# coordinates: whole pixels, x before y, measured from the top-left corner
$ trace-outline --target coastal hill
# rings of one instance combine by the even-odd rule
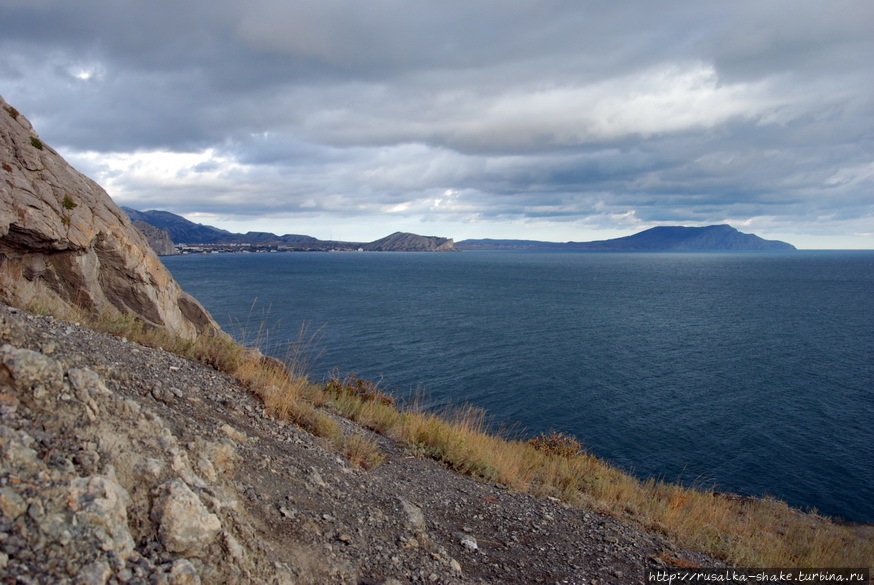
[[[656,227],[628,236],[612,239],[588,242],[570,242],[562,243],[527,240],[470,239],[457,242],[456,247],[461,250],[564,250],[571,251],[580,250],[603,251],[664,251],[668,250],[727,251],[758,250],[795,250],[794,246],[785,242],[773,240],[766,240],[756,235],[743,233],[727,224],[702,227],[665,226]]]
[[[250,232],[240,234],[193,222],[173,213],[158,210],[140,211],[126,207],[121,207],[132,220],[143,222],[166,231],[174,243],[192,246],[205,246],[213,248],[223,246],[279,249],[301,251],[356,250],[373,251],[450,251],[454,249],[453,239],[398,232],[369,243],[320,240],[307,235],[292,234],[278,235],[267,232]]]
[[[454,249],[454,242],[452,239],[426,236],[421,236],[414,234],[399,232],[395,232],[389,236],[361,246],[363,250],[368,251],[450,251]]]

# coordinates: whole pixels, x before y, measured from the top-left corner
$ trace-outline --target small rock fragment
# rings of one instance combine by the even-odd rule
[[[201,585],[201,578],[193,564],[188,559],[178,559],[173,563],[169,577],[169,585]]]

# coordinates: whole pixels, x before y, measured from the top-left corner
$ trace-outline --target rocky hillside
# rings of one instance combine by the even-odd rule
[[[409,233],[395,232],[389,236],[361,246],[361,248],[367,251],[450,251],[454,250],[454,241],[449,238],[422,236]]]
[[[0,581],[7,583],[104,585],[281,584],[395,585],[417,583],[452,585],[548,583],[618,585],[642,583],[645,569],[674,564],[716,565],[714,560],[679,549],[656,534],[648,534],[600,513],[573,508],[556,500],[539,499],[455,474],[398,442],[336,417],[342,432],[373,438],[386,459],[367,472],[332,451],[329,442],[267,415],[259,401],[236,381],[202,364],[53,319],[0,305]]]
[[[193,338],[199,331],[217,327],[209,315],[196,300],[184,293],[124,213],[96,183],[76,171],[53,149],[41,140],[25,117],[0,97],[0,300],[22,306],[37,302],[101,313],[134,313],[146,322],[163,326],[184,337]]]

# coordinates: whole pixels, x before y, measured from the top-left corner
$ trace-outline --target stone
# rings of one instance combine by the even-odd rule
[[[426,526],[424,515],[420,507],[399,496],[398,500],[404,513],[407,525],[414,530],[425,530]]]
[[[75,582],[78,585],[105,585],[112,573],[109,563],[102,561],[96,561],[82,568]]]
[[[13,520],[24,514],[28,507],[27,502],[15,491],[7,486],[0,489],[0,512],[4,516]]]
[[[98,373],[88,368],[70,368],[67,372],[67,376],[73,389],[77,392],[77,396],[81,400],[85,401],[85,397],[99,395],[108,395],[109,391]]]
[[[188,559],[177,559],[172,565],[169,577],[169,585],[201,585],[201,580],[200,576],[194,565]]]
[[[134,542],[129,530],[126,508],[130,501],[129,493],[120,485],[108,477],[100,475],[73,479],[69,487],[70,504],[76,513],[77,522],[81,525],[89,526],[100,541],[104,550],[114,551],[122,558],[127,557],[134,550]]]
[[[4,470],[13,469],[33,469],[39,467],[40,462],[35,451],[31,446],[34,442],[33,438],[29,435],[6,426],[0,424],[0,461],[2,461]]]
[[[197,556],[213,542],[221,530],[221,522],[217,516],[209,512],[198,496],[183,482],[177,479],[161,485],[158,489],[159,496],[152,509],[151,519],[159,524],[158,532],[161,543],[170,552]]]
[[[473,536],[465,534],[466,535],[461,535],[460,540],[461,545],[470,552],[474,552],[478,550],[478,544],[476,540]]]
[[[58,392],[63,386],[63,371],[59,363],[54,359],[37,352],[27,349],[17,348],[5,343],[0,349],[0,381],[4,382],[24,393],[32,393],[35,398],[40,399],[47,397],[51,392]]]
[[[8,414],[14,414],[16,411],[20,403],[18,399],[14,396],[8,394],[0,393],[0,416]]]

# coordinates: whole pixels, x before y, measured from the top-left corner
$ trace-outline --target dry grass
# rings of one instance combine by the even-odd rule
[[[543,435],[527,441],[504,438],[490,432],[484,412],[469,406],[441,416],[415,409],[402,411],[397,408],[358,396],[334,385],[330,405],[343,415],[370,428],[406,441],[413,453],[437,459],[456,471],[541,496],[558,498],[573,505],[598,510],[660,532],[680,545],[705,552],[738,566],[755,567],[870,567],[874,554],[874,542],[859,537],[850,529],[814,513],[803,513],[778,500],[745,498],[653,480],[641,481],[586,453],[575,439],[558,433]]]
[[[870,567],[874,558],[874,541],[857,536],[852,530],[816,514],[799,512],[776,500],[744,498],[652,480],[642,482],[587,453],[574,438],[554,433],[526,441],[503,437],[491,431],[483,411],[468,407],[438,415],[414,407],[400,408],[377,385],[353,376],[332,379],[327,385],[314,384],[306,377],[305,343],[299,343],[284,364],[236,344],[224,335],[204,335],[192,342],[175,339],[160,330],[144,327],[131,317],[103,317],[84,321],[88,326],[208,363],[236,377],[262,400],[268,412],[291,421],[330,442],[353,463],[367,469],[379,464],[383,457],[373,441],[358,433],[344,434],[336,421],[319,409],[324,406],[368,428],[406,442],[413,453],[437,459],[454,470],[540,496],[558,498],[574,505],[601,511],[662,533],[682,546],[699,550],[741,567]]]

